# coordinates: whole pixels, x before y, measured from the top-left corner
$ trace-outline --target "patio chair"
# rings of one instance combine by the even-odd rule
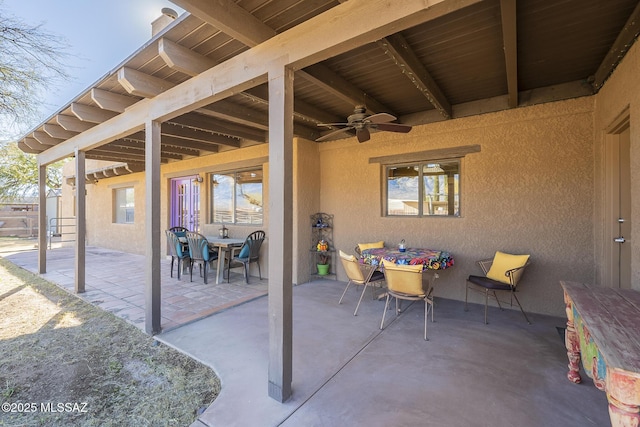
[[[348,289],[351,284],[360,285],[363,287],[359,300],[354,312],[354,316],[356,316],[360,304],[367,288],[370,286],[373,293],[373,288],[377,285],[382,286],[385,280],[383,272],[377,271],[375,266],[359,263],[355,256],[347,254],[340,250],[339,253],[341,261],[348,278],[347,284],[339,301],[340,305]]]
[[[244,277],[247,284],[249,284],[249,267],[251,263],[255,263],[258,265],[259,277],[262,281],[260,266],[260,252],[261,246],[265,238],[265,231],[259,230],[248,235],[245,241],[239,250],[238,255],[235,255],[235,248],[231,253],[230,258],[226,267],[227,273],[227,280],[230,281],[230,269],[235,268],[244,267]]]
[[[397,265],[387,260],[383,260],[384,274],[387,285],[387,296],[380,329],[384,328],[385,315],[388,308],[389,302],[392,297],[396,299],[396,316],[400,313],[399,300],[406,300],[415,301],[420,300],[424,301],[425,306],[424,311],[424,340],[428,340],[427,335],[427,323],[429,310],[431,310],[432,323],[433,321],[433,290],[432,281],[427,281],[428,285],[425,291],[423,281],[423,265]]]
[[[171,256],[171,269],[170,276],[173,277],[173,269],[174,263],[176,259],[178,260],[177,271],[178,279],[180,279],[181,271],[181,263],[183,269],[186,261],[188,263],[187,265],[191,266],[191,262],[189,252],[185,248],[183,244],[179,239],[177,235],[173,231],[169,230],[164,230],[167,238],[167,247]]]
[[[521,279],[526,268],[529,264],[529,255],[512,255],[497,251],[494,258],[481,260],[477,262],[484,273],[484,276],[470,275],[467,280],[467,285],[465,291],[465,311],[468,311],[468,291],[471,290],[483,293],[485,298],[484,320],[485,324],[488,324],[487,318],[488,298],[491,297],[495,299],[500,309],[503,310],[502,306],[496,292],[509,292],[511,299],[510,304],[512,307],[514,298],[528,324],[531,324],[516,295],[517,285]]]
[[[189,251],[191,259],[191,281],[193,281],[193,267],[194,263],[198,263],[201,277],[203,268],[204,270],[204,283],[207,284],[208,280],[207,268],[212,266],[213,261],[217,260],[218,256],[217,251],[211,249],[206,238],[201,234],[194,232],[187,232],[186,235],[189,247]]]
[[[180,226],[174,226],[176,227],[171,227],[169,230],[175,233],[178,237],[183,246],[183,251],[188,252],[188,243],[186,238],[186,234],[189,230],[187,228]]]

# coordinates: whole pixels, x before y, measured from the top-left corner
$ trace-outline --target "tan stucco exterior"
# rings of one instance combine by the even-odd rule
[[[334,239],[336,248],[351,252],[357,243],[383,240],[391,247],[404,238],[410,246],[449,250],[455,258],[455,267],[440,273],[435,296],[464,300],[466,275],[481,273],[474,261],[491,256],[496,250],[531,254],[532,263],[521,283],[522,300],[525,310],[561,316],[565,312],[559,280],[604,284],[601,273],[604,246],[602,229],[604,129],[629,106],[631,117],[632,195],[640,194],[640,132],[640,115],[634,114],[640,104],[640,88],[634,80],[634,70],[639,70],[640,52],[636,43],[598,95],[417,126],[408,134],[376,133],[368,142],[360,144],[353,138],[320,144],[298,139],[294,144],[294,284],[309,280],[311,235],[309,216],[317,211],[334,214]],[[368,161],[374,157],[475,145],[480,145],[480,152],[468,154],[462,159],[461,218],[389,218],[381,215],[383,166]],[[144,252],[144,173],[139,173],[99,181],[87,189],[87,240],[89,244],[139,253]],[[268,206],[268,146],[264,144],[168,164],[162,166],[162,222],[168,225],[169,179],[175,177],[229,170],[244,162],[264,160],[264,206]],[[112,189],[131,184],[136,190],[135,224],[125,225],[112,223]],[[219,225],[206,223],[209,202],[206,178],[201,189],[202,233],[216,235]],[[633,283],[640,283],[640,245],[635,245],[632,259]],[[231,226],[232,237],[243,237],[255,228]],[[65,216],[71,213],[71,188],[64,188]],[[639,224],[640,198],[634,197],[632,221]],[[346,280],[341,266],[335,265],[339,280]],[[73,175],[73,162],[65,170],[65,175]],[[262,264],[263,276],[268,276],[266,259]],[[640,242],[636,226],[631,240]],[[261,228],[268,229],[268,214],[265,210],[265,222]],[[87,161],[87,171],[98,166]],[[267,257],[268,235],[263,251]]]

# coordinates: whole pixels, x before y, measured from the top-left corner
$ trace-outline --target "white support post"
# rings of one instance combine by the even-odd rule
[[[76,184],[76,232],[75,255],[75,293],[85,293],[86,268],[86,248],[85,244],[86,238],[86,184],[85,179],[86,173],[85,156],[85,152],[75,148]]]
[[[39,187],[38,230],[38,274],[46,274],[46,255],[47,241],[46,200],[46,183],[47,169],[46,165],[39,165],[38,185]]]
[[[146,248],[146,261],[145,270],[146,274],[145,295],[145,330],[150,336],[161,332],[161,277],[160,273],[161,259],[160,249],[161,245],[160,236],[160,197],[161,133],[161,123],[157,121],[147,121],[145,128],[145,222]]]
[[[268,291],[269,331],[269,357],[268,388],[269,396],[280,402],[285,402],[291,396],[292,370],[292,239],[293,223],[292,219],[293,199],[293,71],[280,63],[271,67],[268,75],[269,81],[269,224],[268,228],[269,250],[269,287]]]

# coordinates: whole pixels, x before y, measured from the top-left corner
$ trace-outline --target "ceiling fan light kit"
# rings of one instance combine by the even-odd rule
[[[346,123],[321,123],[317,126],[326,126],[330,127],[343,126],[343,128],[335,130],[317,139],[316,142],[325,141],[339,134],[354,131],[357,139],[361,143],[370,140],[370,129],[392,132],[403,133],[408,133],[412,128],[411,126],[397,123],[390,123],[397,118],[389,113],[379,113],[371,115],[366,115],[366,107],[359,105],[354,108],[354,113],[348,116]]]

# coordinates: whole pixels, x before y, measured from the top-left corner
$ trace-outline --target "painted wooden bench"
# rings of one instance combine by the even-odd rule
[[[597,388],[606,392],[609,405],[609,412],[612,426],[619,427],[640,426],[640,292],[634,290],[609,288],[570,282],[560,282],[563,287],[567,318],[567,328],[565,339],[569,361],[567,378],[575,383],[581,382],[578,363],[582,362],[585,373],[591,378]]]

